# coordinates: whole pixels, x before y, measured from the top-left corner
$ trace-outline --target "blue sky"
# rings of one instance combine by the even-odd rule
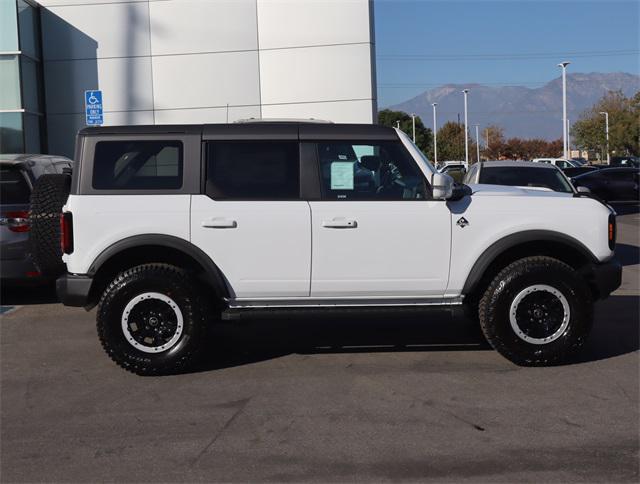
[[[377,66],[378,104],[382,108],[415,96],[427,89],[448,83],[482,83],[494,85],[520,85],[538,87],[559,75],[558,61],[570,60],[569,72],[621,72],[640,73],[640,61],[637,53],[629,55],[613,55],[638,51],[640,39],[640,0],[611,0],[463,1],[459,0],[437,1],[375,0],[375,27]],[[474,60],[468,56],[482,56],[481,60]]]

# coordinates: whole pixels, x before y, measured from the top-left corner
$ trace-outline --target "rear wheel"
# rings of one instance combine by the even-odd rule
[[[107,354],[122,368],[140,375],[168,374],[187,369],[197,361],[206,343],[210,319],[209,305],[202,296],[200,287],[187,272],[174,266],[165,264],[144,264],[125,271],[118,275],[105,290],[98,307],[97,316],[97,327],[100,340]]]
[[[570,358],[584,343],[592,326],[593,312],[592,296],[586,283],[573,268],[553,258],[538,256],[525,258],[512,263],[501,271],[489,285],[480,301],[479,308],[480,325],[487,340],[494,349],[513,362],[520,365],[541,366],[557,364]]]

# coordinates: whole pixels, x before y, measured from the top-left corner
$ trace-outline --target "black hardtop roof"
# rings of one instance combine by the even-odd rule
[[[397,134],[393,128],[372,124],[320,123],[308,123],[297,121],[288,122],[284,121],[263,122],[256,122],[221,124],[143,125],[89,127],[81,129],[78,134],[82,136],[121,135],[136,135],[191,134],[202,135],[203,140],[269,140],[280,139],[323,140],[327,139],[360,140],[397,140]]]

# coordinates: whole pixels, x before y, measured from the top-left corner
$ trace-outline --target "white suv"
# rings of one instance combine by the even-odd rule
[[[62,213],[62,241],[68,273],[57,281],[58,292],[63,304],[88,308],[97,305],[97,332],[108,355],[123,368],[139,374],[168,373],[192,363],[206,350],[207,331],[219,319],[251,317],[269,312],[312,311],[331,309],[423,307],[426,318],[432,308],[462,308],[479,321],[489,343],[509,360],[522,365],[550,365],[565,359],[583,344],[592,324],[592,302],[608,295],[620,285],[622,267],[614,258],[615,214],[595,199],[574,194],[535,191],[512,187],[481,186],[476,193],[437,172],[405,134],[398,130],[374,125],[329,124],[294,122],[264,122],[223,125],[102,127],[82,130],[78,135],[71,191]]]

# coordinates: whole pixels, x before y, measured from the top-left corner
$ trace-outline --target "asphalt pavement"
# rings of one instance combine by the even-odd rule
[[[467,321],[442,317],[429,321],[415,315],[244,322],[222,326],[211,360],[199,372],[165,377],[139,377],[122,371],[104,355],[95,332],[95,312],[59,306],[49,288],[4,291],[0,337],[0,482],[188,481],[275,482],[429,481],[452,482],[639,482],[639,373],[640,217],[637,206],[620,207],[618,254],[624,265],[623,286],[610,298],[597,304],[595,328],[578,361],[553,368],[523,368],[513,365],[487,347],[478,329]]]

